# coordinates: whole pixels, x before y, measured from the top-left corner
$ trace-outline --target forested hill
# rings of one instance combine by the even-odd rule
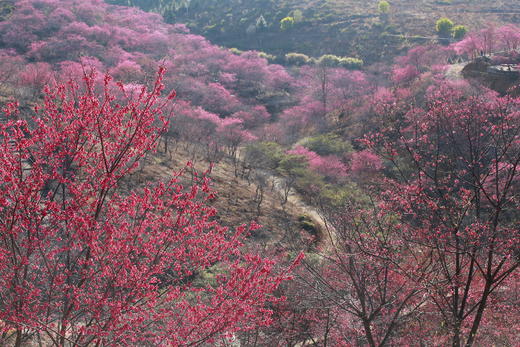
[[[203,35],[214,43],[243,50],[251,49],[266,52],[280,58],[293,51],[316,57],[327,54],[360,58],[369,63],[392,57],[417,44],[424,44],[437,38],[435,24],[440,17],[448,17],[457,25],[465,25],[470,31],[488,24],[520,23],[520,3],[515,0],[492,1],[486,0],[396,0],[392,1],[326,0],[170,0],[111,0],[108,2],[124,5],[130,4],[161,13],[169,23],[186,23],[192,32]]]
[[[217,17],[220,24],[205,34],[238,32],[235,37],[265,46],[285,42],[288,53],[309,42],[307,55],[294,53],[278,65],[267,53],[223,48],[190,31],[181,19],[170,25],[159,14],[97,0],[0,0],[0,346],[108,347],[113,346],[394,346],[513,347],[520,339],[520,25],[493,25],[492,21],[516,20],[518,4],[476,1],[447,3],[378,1],[361,10],[361,0],[340,3],[304,1],[299,13],[294,2],[215,1],[178,3],[174,12],[187,18],[199,33]],[[402,45],[393,45],[390,34],[366,41],[362,23],[379,23],[442,39],[440,43],[417,45],[397,57],[370,64],[383,51],[393,55]],[[365,57],[354,43],[340,45],[326,30],[343,35],[337,25],[345,12],[360,22],[343,26],[375,58]],[[248,8],[265,10],[226,17],[225,6],[240,14]],[[330,16],[310,20],[316,11]],[[361,69],[354,57],[367,60]]]

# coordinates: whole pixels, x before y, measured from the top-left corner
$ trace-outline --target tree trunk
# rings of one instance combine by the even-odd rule
[[[14,347],[21,347],[22,345],[22,332],[21,328],[17,328],[16,333],[16,338]]]
[[[478,308],[471,330],[469,334],[468,339],[465,345],[467,347],[471,347],[475,340],[480,323],[483,317],[483,314],[486,307],[488,298],[489,298],[492,281],[486,279],[486,284],[482,295],[482,299]]]

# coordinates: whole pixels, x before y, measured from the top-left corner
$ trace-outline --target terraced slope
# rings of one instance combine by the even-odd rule
[[[214,42],[223,46],[258,50],[281,56],[289,52],[298,52],[313,56],[317,56],[328,53],[362,58],[368,63],[388,59],[400,53],[407,47],[435,39],[435,21],[441,17],[447,16],[457,24],[466,25],[470,30],[494,23],[520,23],[520,2],[513,0],[396,0],[390,1],[390,12],[385,16],[378,12],[378,1],[342,0],[193,0],[110,0],[110,2],[122,4],[131,4],[163,13],[166,19],[171,22],[186,23],[193,32],[204,35]],[[280,27],[280,20],[287,16],[292,16],[295,20],[295,25],[283,31]]]

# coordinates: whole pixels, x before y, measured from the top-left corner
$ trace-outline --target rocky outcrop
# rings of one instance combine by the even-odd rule
[[[520,88],[518,88],[520,81],[520,72],[517,64],[511,64],[493,65],[491,59],[484,56],[485,57],[480,57],[469,63],[463,68],[462,73],[463,77],[467,79],[472,79],[478,81],[487,87],[503,95],[508,94],[520,95]]]

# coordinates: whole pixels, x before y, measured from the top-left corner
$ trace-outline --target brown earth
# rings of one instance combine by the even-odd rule
[[[217,218],[221,224],[231,228],[254,221],[263,226],[251,235],[250,240],[258,246],[264,246],[276,244],[281,247],[300,248],[315,247],[323,237],[323,222],[316,210],[304,203],[298,195],[293,191],[284,209],[281,204],[281,192],[277,185],[277,178],[270,176],[266,177],[263,200],[258,210],[258,201],[255,197],[258,184],[254,176],[259,174],[254,172],[249,175],[249,179],[243,174],[240,164],[238,178],[235,174],[235,168],[233,162],[230,158],[224,158],[215,164],[208,176],[211,180],[211,187],[216,193],[216,198],[212,202],[218,213]],[[185,168],[188,161],[194,164],[195,171],[202,173],[208,171],[209,165],[203,157],[203,152],[198,146],[191,144],[176,144],[167,154],[160,150],[146,158],[145,163],[131,179],[128,183],[128,189],[144,183],[168,179],[173,174]],[[304,230],[304,227],[309,225],[308,221],[314,226],[313,230]],[[191,177],[188,170],[184,178]]]

